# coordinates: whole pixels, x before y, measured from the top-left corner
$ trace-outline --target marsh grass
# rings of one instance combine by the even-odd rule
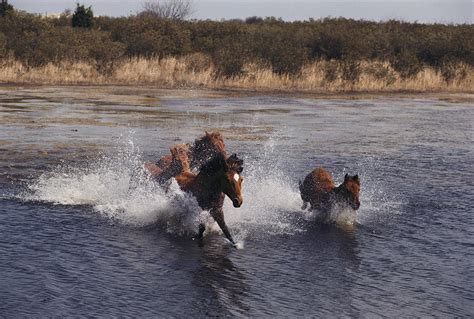
[[[222,88],[269,91],[273,90],[284,91],[345,92],[387,92],[408,91],[431,92],[435,91],[458,92],[473,92],[473,68],[465,64],[450,64],[448,70],[424,66],[415,76],[407,77],[396,72],[388,61],[317,61],[304,65],[298,75],[281,74],[275,73],[267,64],[255,62],[245,64],[242,73],[233,77],[221,76],[208,57],[200,53],[181,57],[155,58],[134,58],[124,59],[116,63],[113,71],[109,73],[99,72],[94,63],[64,61],[60,63],[51,63],[37,67],[29,67],[12,58],[0,60],[0,83],[37,84],[57,85],[96,84],[148,85],[166,88]]]

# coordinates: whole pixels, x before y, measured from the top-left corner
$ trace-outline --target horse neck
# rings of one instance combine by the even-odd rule
[[[198,169],[205,163],[211,160],[218,155],[223,155],[225,159],[226,158],[227,158],[226,152],[225,151],[221,151],[217,149],[209,149],[199,152],[195,151],[194,149],[191,153],[191,161],[190,163],[191,169],[198,168]]]
[[[342,196],[345,191],[346,191],[346,188],[343,182],[342,184],[338,186],[333,188],[331,192],[334,196],[338,197]]]
[[[223,192],[222,191],[219,180],[218,179],[218,174],[217,172],[213,173],[205,173],[201,172],[196,176],[195,180],[195,184],[202,190],[206,190],[210,196],[214,195],[218,195]]]

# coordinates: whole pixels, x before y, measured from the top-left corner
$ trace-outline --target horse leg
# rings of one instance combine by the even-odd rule
[[[202,223],[200,224],[199,225],[198,238],[201,239],[203,238],[203,233],[204,235],[205,229],[206,229],[205,224]]]
[[[302,210],[306,210],[308,206],[308,202],[304,201],[302,207],[301,208]]]
[[[200,223],[199,226],[197,235],[193,237],[193,240],[198,239],[198,240],[202,240],[203,239],[203,235],[205,231],[206,228],[204,223]]]
[[[227,238],[234,246],[236,245],[224,220],[224,214],[222,208],[217,208],[219,209],[212,209],[210,212],[211,215],[218,224],[221,229]]]

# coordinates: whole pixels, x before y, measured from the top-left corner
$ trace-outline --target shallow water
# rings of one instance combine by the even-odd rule
[[[430,98],[322,99],[306,97],[258,96],[196,91],[168,91],[122,88],[44,88],[0,88],[0,317],[91,316],[349,316],[378,317],[415,316],[470,317],[474,315],[474,233],[473,136],[474,110],[470,102],[451,102]],[[226,221],[239,243],[239,249],[231,248],[217,228],[208,233],[201,247],[191,237],[201,216],[193,199],[179,191],[174,183],[165,193],[141,169],[143,162],[156,159],[176,142],[190,142],[205,130],[219,129],[225,136],[227,149],[244,157],[244,205],[236,210],[227,199],[225,205]],[[361,175],[361,204],[355,228],[345,229],[316,223],[312,212],[302,211],[297,184],[315,166],[325,166],[339,183],[346,173]]]

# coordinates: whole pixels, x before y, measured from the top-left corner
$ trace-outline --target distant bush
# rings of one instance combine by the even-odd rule
[[[383,81],[388,85],[389,85],[393,84],[396,80],[396,75],[393,71],[392,69],[380,62],[373,62],[368,65],[364,68],[364,72],[374,77],[375,79]]]
[[[423,65],[416,56],[414,52],[411,52],[406,50],[402,50],[391,57],[390,62],[391,65],[394,70],[397,71],[402,79],[412,78],[416,77],[423,67]]]
[[[336,81],[338,77],[338,65],[336,61],[332,60],[330,61],[326,61],[324,64],[323,73],[324,71],[324,81],[330,83]]]
[[[120,42],[125,45],[125,53],[129,56],[153,57],[178,56],[187,54],[191,52],[190,36],[189,31],[179,22],[168,20],[154,18],[146,16],[141,16],[130,18],[97,18],[97,26],[102,30],[110,32],[114,41]]]
[[[106,73],[111,72],[117,59],[124,57],[166,58],[184,56],[192,61],[189,65],[197,70],[213,65],[217,76],[234,77],[245,73],[244,66],[248,62],[269,66],[275,74],[299,77],[303,66],[314,61],[327,61],[323,68],[325,82],[332,82],[338,79],[352,83],[361,77],[361,61],[373,62],[388,61],[390,66],[377,65],[367,72],[378,79],[385,79],[386,83],[393,83],[396,78],[395,71],[403,79],[416,77],[425,65],[436,68],[447,82],[461,79],[465,71],[461,65],[474,66],[474,25],[427,25],[394,21],[381,22],[359,21],[344,18],[288,22],[273,18],[250,17],[245,20],[219,21],[188,21],[157,18],[150,15],[141,14],[118,18],[106,17],[93,17],[92,8],[78,5],[72,17],[67,11],[58,19],[47,19],[14,10],[0,18],[0,31],[5,37],[0,44],[5,52],[11,52],[15,58],[32,67],[66,59],[95,61],[97,69]]]
[[[7,13],[7,12],[11,11],[10,12],[14,10],[13,6],[9,4],[7,0],[1,0],[0,5],[0,17],[4,17]]]
[[[360,62],[352,58],[346,58],[342,60],[341,60],[339,64],[339,68],[341,75],[341,77],[343,80],[352,84],[356,83],[359,79],[362,72],[362,70]]]
[[[264,21],[263,18],[255,16],[251,16],[253,17],[249,17],[245,19],[245,23],[249,24],[262,23]]]
[[[272,27],[267,26],[252,30],[249,36],[249,43],[247,46],[249,49],[249,54],[253,59],[257,59],[269,62],[274,73],[279,74],[286,74],[294,76],[299,74],[303,65],[308,61],[308,49],[303,44],[299,37],[290,30],[280,27]]]
[[[241,48],[234,44],[230,43],[223,46],[216,51],[213,56],[213,62],[215,66],[216,70],[216,76],[220,77],[229,78],[238,76],[242,74],[244,65],[246,61],[245,57],[242,53]]]
[[[88,28],[92,28],[94,25],[94,19],[93,12],[91,6],[87,7],[87,9],[84,5],[80,5],[78,3],[74,13],[72,17],[72,27]]]
[[[123,55],[125,51],[125,47],[123,43],[113,41],[109,33],[96,30],[79,30],[76,35],[79,39],[76,45],[84,50],[84,57],[89,61],[93,62],[98,72],[105,75],[110,75],[113,71],[118,61]]]
[[[467,77],[468,71],[464,64],[454,61],[448,58],[444,58],[438,65],[437,70],[441,75],[445,82],[449,84],[456,80],[461,81]]]
[[[0,32],[0,59],[5,57],[7,52],[7,41],[6,37],[4,33]]]
[[[194,53],[187,55],[184,59],[186,64],[189,71],[200,72],[204,71],[208,69],[213,65],[211,57],[202,53]]]

